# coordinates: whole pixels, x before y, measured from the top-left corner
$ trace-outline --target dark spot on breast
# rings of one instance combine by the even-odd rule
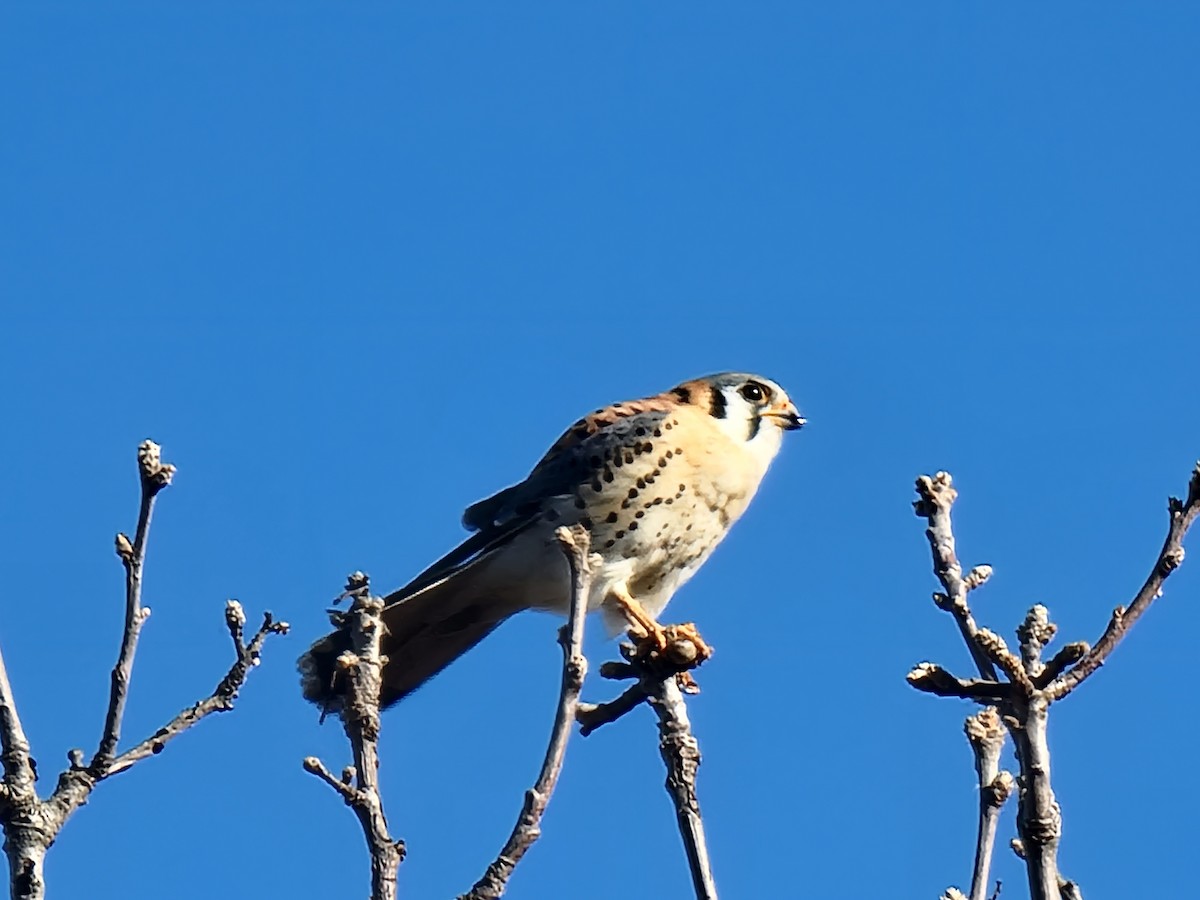
[[[588,516],[584,516],[579,519],[579,524],[587,530],[591,530],[593,527],[593,523],[592,519]]]
[[[611,548],[615,545],[615,540],[610,539],[606,541],[604,546],[606,549]]]
[[[602,489],[602,484],[598,478],[592,481],[591,485],[592,491],[599,493]]]
[[[628,499],[635,499],[638,495],[638,488],[630,488],[628,492]],[[642,485],[644,488],[644,483]]]
[[[624,456],[624,460],[626,464],[632,464],[634,460],[634,454],[631,452],[626,452]]]
[[[636,482],[637,488],[642,489],[646,487],[646,483],[645,478],[639,477]],[[630,494],[631,498],[637,495],[635,492]]]
[[[672,421],[668,422],[663,426],[665,430],[671,430],[677,422]]]
[[[619,540],[623,538],[626,533],[624,530],[616,530],[614,537]]]
[[[606,517],[605,521],[608,523],[616,523],[618,519],[618,515],[615,511],[609,513]]]
[[[680,483],[678,489],[680,495],[686,491],[686,486],[684,483]]]
[[[638,529],[638,523],[635,521],[633,521],[628,524],[628,529],[630,532],[634,531]]]
[[[614,474],[612,469],[606,467],[603,473],[603,480],[607,483],[611,483],[614,479]]]
[[[654,437],[662,437],[662,428],[656,427],[653,432]]]
[[[640,510],[635,513],[635,518],[639,519],[643,518],[645,514],[645,510]],[[614,516],[615,519],[615,513]]]

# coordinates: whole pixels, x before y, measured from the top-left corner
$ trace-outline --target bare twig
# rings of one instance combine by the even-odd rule
[[[1005,731],[996,707],[988,707],[965,720],[964,729],[974,754],[979,788],[979,817],[975,858],[971,887],[970,900],[985,900],[1000,811],[1016,785],[1010,773],[999,771],[999,762],[1005,738]]]
[[[916,480],[916,488],[920,499],[913,504],[916,513],[927,520],[926,535],[930,543],[935,573],[945,590],[945,594],[935,594],[934,599],[938,606],[952,614],[982,678],[992,681],[998,681],[994,666],[977,641],[978,627],[967,603],[967,594],[973,588],[983,584],[991,574],[991,566],[976,567],[965,579],[957,555],[951,520],[951,508],[957,496],[950,473],[938,472],[934,477],[922,476]]]
[[[640,683],[629,688],[612,701],[598,704],[582,703],[578,704],[576,717],[581,726],[581,735],[586,737],[600,727],[615,721],[634,709],[646,702],[647,696]]]
[[[600,673],[615,679],[638,678],[638,682],[612,701],[601,704],[580,704],[576,714],[583,736],[620,718],[643,703],[648,703],[659,718],[659,748],[667,770],[666,787],[675,806],[678,825],[684,843],[696,897],[700,900],[716,900],[717,894],[696,792],[696,773],[701,760],[698,742],[692,732],[681,685],[696,690],[687,673],[708,658],[701,650],[702,641],[692,625],[668,625],[664,630],[667,645],[661,650],[645,654],[636,644],[621,644],[626,663],[604,663]]]
[[[141,490],[139,515],[133,543],[123,534],[118,534],[116,541],[117,551],[124,565],[126,574],[126,597],[125,626],[119,654],[111,676],[110,698],[103,735],[92,761],[92,769],[103,769],[111,760],[118,744],[137,644],[142,627],[151,612],[141,606],[142,580],[147,540],[156,497],[161,490],[170,484],[176,470],[173,465],[161,463],[161,446],[147,439],[138,447],[138,461]]]
[[[395,900],[398,868],[405,855],[405,843],[390,836],[379,790],[378,742],[380,730],[379,700],[384,659],[379,648],[384,627],[381,617],[384,604],[382,598],[371,595],[367,576],[357,571],[349,577],[345,594],[354,598],[341,624],[350,631],[351,649],[339,657],[338,665],[348,673],[346,702],[340,713],[354,759],[354,766],[344,769],[340,780],[334,777],[317,757],[307,757],[303,762],[304,768],[334,788],[359,819],[371,857],[371,900]]]
[[[259,665],[262,646],[270,634],[287,634],[290,626],[287,622],[276,621],[270,612],[264,613],[263,622],[248,642],[242,638],[245,614],[240,603],[234,599],[227,602],[226,619],[233,641],[236,658],[230,669],[208,697],[183,710],[150,737],[112,759],[104,769],[95,774],[101,779],[123,772],[139,761],[162,752],[166,744],[212,713],[230,711],[250,671]]]
[[[138,524],[133,542],[118,534],[115,547],[126,569],[126,616],[120,651],[112,675],[110,698],[104,730],[91,762],[85,765],[83,750],[75,749],[68,754],[70,766],[59,775],[54,792],[45,802],[36,795],[30,746],[22,730],[2,657],[0,661],[0,743],[3,749],[4,778],[0,788],[0,821],[6,837],[5,850],[9,860],[11,898],[38,900],[44,896],[44,857],[68,818],[87,801],[98,783],[161,751],[167,743],[211,713],[230,709],[251,668],[257,665],[262,646],[268,635],[287,633],[288,626],[266,613],[263,624],[249,642],[244,642],[245,615],[238,601],[229,601],[225,618],[235,645],[236,661],[210,697],[193,705],[147,739],[120,755],[116,755],[137,641],[150,609],[141,606],[141,577],[155,496],[170,483],[175,467],[161,463],[159,446],[147,440],[137,449],[142,491]]]
[[[1161,594],[1166,579],[1182,564],[1185,555],[1182,541],[1200,513],[1200,462],[1198,462],[1190,478],[1185,501],[1172,497],[1168,500],[1169,526],[1164,544],[1150,573],[1143,585],[1127,608],[1118,607],[1113,613],[1109,623],[1101,637],[1077,665],[1055,680],[1047,689],[1050,699],[1057,700],[1067,695],[1105,663],[1108,657],[1132,626]]]
[[[540,823],[561,771],[588,664],[581,651],[591,577],[588,561],[589,536],[585,528],[558,528],[556,535],[571,568],[572,586],[568,624],[559,631],[559,642],[563,651],[563,667],[560,692],[550,738],[539,775],[533,788],[526,792],[523,808],[510,836],[499,854],[476,884],[459,900],[493,900],[502,896],[515,867],[540,836]]]
[[[981,679],[960,679],[941,667],[924,661],[910,671],[906,677],[911,686],[921,691],[945,697],[952,697],[982,701],[996,701],[1006,699],[1012,691],[1010,685],[1000,682]]]
[[[649,703],[659,718],[660,752],[667,769],[666,787],[675,806],[678,824],[685,847],[697,900],[716,900],[717,896],[696,789],[696,775],[701,759],[698,742],[692,733],[685,702],[676,677],[669,676],[664,678],[646,678],[644,683]]]

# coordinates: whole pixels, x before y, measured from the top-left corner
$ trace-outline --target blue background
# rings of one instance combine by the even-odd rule
[[[235,713],[207,721],[156,758],[100,787],[50,852],[53,897],[365,896],[368,870],[357,823],[329,790],[299,768],[309,753],[340,769],[345,738],[299,699],[292,660],[325,628],[324,608],[354,567],[393,587],[458,541],[461,508],[522,475],[576,415],[717,369],[757,370],[784,383],[812,423],[788,443],[749,514],[670,611],[697,622],[718,650],[691,710],[705,756],[699,787],[724,897],[930,897],[969,878],[976,794],[961,705],[912,692],[903,675],[923,658],[970,670],[952,623],[928,601],[935,584],[910,488],[917,473],[951,469],[962,492],[957,521],[963,561],[997,567],[977,602],[980,619],[1009,635],[1031,602],[1047,602],[1067,639],[1093,639],[1144,578],[1165,533],[1165,495],[1182,492],[1200,446],[1196,380],[1200,13],[1193,3],[1009,5],[950,3],[281,4],[7,5],[0,16],[0,211],[3,649],[48,789],[70,746],[95,748],[119,635],[122,585],[111,534],[135,524],[134,446],[149,435],[180,468],[152,533],[145,599],[155,612],[144,633],[125,732],[138,739],[209,690],[230,662],[221,604],[230,595],[292,621],[293,636],[271,642]],[[1192,638],[1200,624],[1200,580],[1187,564],[1106,669],[1052,714],[1053,780],[1065,813],[1062,867],[1093,899],[1186,895],[1197,836]],[[435,899],[466,890],[504,840],[541,758],[559,678],[553,619],[520,618],[385,719],[383,780],[393,831],[409,840],[402,895]],[[513,879],[512,897],[690,896],[649,712],[573,742],[544,835]],[[1002,847],[995,872],[1020,897],[1022,868]],[[594,665],[615,652],[594,625],[587,644]],[[585,697],[602,700],[618,688],[594,679]]]

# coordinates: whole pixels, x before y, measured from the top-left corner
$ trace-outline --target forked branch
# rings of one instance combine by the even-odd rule
[[[234,644],[235,662],[210,696],[179,713],[172,721],[124,753],[117,754],[138,640],[150,609],[141,605],[143,568],[155,497],[170,483],[176,468],[161,462],[159,445],[147,440],[138,447],[141,498],[134,540],[118,533],[115,547],[125,569],[125,623],[118,657],[112,673],[110,695],[103,731],[90,763],[80,748],[68,752],[69,767],[59,775],[52,795],[44,801],[37,796],[30,745],[24,734],[3,660],[0,655],[0,737],[4,774],[0,787],[0,824],[3,828],[10,871],[10,896],[22,900],[39,900],[45,895],[44,862],[46,853],[69,817],[86,802],[98,783],[163,750],[167,743],[211,713],[230,710],[251,669],[258,665],[262,647],[268,635],[287,633],[288,625],[266,614],[262,625],[248,642],[244,635],[245,615],[238,601],[228,601],[225,620]]]

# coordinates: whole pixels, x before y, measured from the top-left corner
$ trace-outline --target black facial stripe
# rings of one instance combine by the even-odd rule
[[[749,432],[747,440],[753,440],[759,432],[762,420],[762,416],[755,410],[752,414],[750,419]]]
[[[710,413],[714,418],[721,419],[725,418],[727,413],[726,404],[726,399],[722,391],[717,386],[711,387],[710,402]]]

